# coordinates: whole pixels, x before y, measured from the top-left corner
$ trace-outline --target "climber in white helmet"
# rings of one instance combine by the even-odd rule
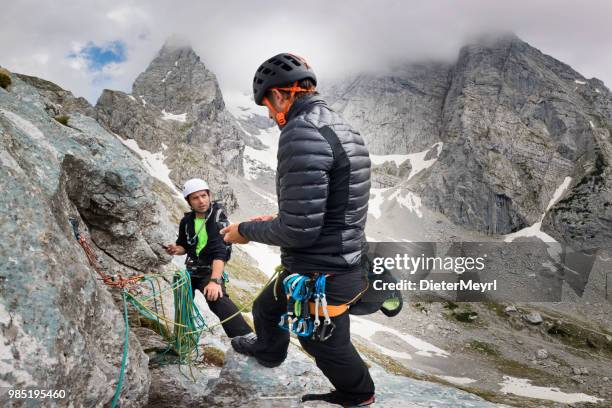
[[[245,321],[235,305],[229,297],[226,290],[227,275],[224,271],[225,264],[231,256],[231,245],[226,244],[218,231],[229,223],[220,203],[211,201],[211,193],[208,185],[203,179],[195,178],[187,181],[184,186],[183,195],[192,210],[184,215],[180,223],[178,236],[176,243],[165,246],[166,252],[171,255],[186,255],[186,266],[190,275],[193,296],[197,288],[203,293],[211,310],[223,321],[233,315],[236,315],[222,325],[229,338],[252,334],[252,330]]]

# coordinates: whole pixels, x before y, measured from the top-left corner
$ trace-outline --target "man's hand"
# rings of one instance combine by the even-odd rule
[[[229,243],[236,244],[246,244],[250,241],[244,237],[239,233],[238,228],[239,224],[232,224],[219,231],[223,236],[224,241]]]
[[[223,293],[221,285],[220,285],[212,281],[208,283],[204,289],[203,293],[207,300],[211,301],[215,301],[223,297]]]
[[[257,215],[259,216],[254,216],[249,218],[249,221],[270,221],[274,219],[276,217],[273,215]]]
[[[173,244],[171,244],[164,247],[164,250],[165,248],[167,254],[172,255],[184,255],[186,252],[185,248],[179,245]]]

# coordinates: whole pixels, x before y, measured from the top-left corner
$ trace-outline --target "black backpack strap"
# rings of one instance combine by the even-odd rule
[[[225,213],[223,205],[219,202],[215,201],[212,205],[213,205],[215,209],[214,220],[215,224],[219,231],[229,225],[229,219]],[[227,253],[227,257],[226,262],[230,260],[231,256],[232,248],[232,244],[224,241],[226,246]]]

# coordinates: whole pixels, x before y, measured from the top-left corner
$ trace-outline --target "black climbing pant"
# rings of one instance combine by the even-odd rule
[[[222,321],[235,314],[239,310],[230,298],[226,290],[225,283],[222,283],[223,296],[214,301],[206,300],[209,307],[214,314]],[[228,337],[232,338],[238,336],[245,335],[252,332],[251,328],[244,319],[241,313],[238,314],[226,322],[221,324]],[[209,282],[210,276],[204,277],[197,277],[191,276],[192,294],[195,298],[195,289],[199,290],[203,293],[204,288]]]
[[[309,338],[299,337],[300,342],[305,351],[314,357],[317,366],[331,382],[341,396],[345,396],[347,400],[366,400],[374,394],[375,388],[367,367],[351,342],[349,313],[347,312],[339,316],[331,318],[336,326],[330,338],[323,342]],[[278,326],[281,317],[287,310],[287,300],[282,287],[282,280],[291,273],[285,271],[279,277],[277,281],[269,285],[255,302],[253,306],[253,315],[257,338],[254,350],[257,358],[272,363],[281,363],[287,356],[290,335]],[[358,272],[328,277],[326,285],[326,297],[329,304],[336,305],[348,302],[364,289],[365,284],[363,276]]]

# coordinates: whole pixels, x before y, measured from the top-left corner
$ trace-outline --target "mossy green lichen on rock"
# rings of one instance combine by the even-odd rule
[[[4,89],[7,89],[9,85],[11,85],[12,82],[11,77],[11,73],[7,70],[3,68],[0,67],[0,87]]]
[[[181,132],[186,132],[192,128],[193,126],[193,122],[187,122],[189,123],[185,123],[179,126],[178,129]]]
[[[448,310],[450,312],[444,312],[443,316],[448,319],[453,319],[460,322],[465,323],[474,323],[478,318],[478,312],[473,311],[469,303],[457,303],[450,301],[446,301],[443,308]]]
[[[64,126],[69,126],[68,123],[70,118],[66,115],[59,115],[54,117],[54,121],[55,119],[56,121]]]
[[[202,362],[211,365],[219,367],[223,367],[225,360],[225,353],[221,350],[215,347],[209,346],[204,346],[202,349]]]
[[[500,355],[499,351],[495,345],[488,343],[476,340],[472,340],[468,345],[472,349],[480,353],[492,356],[498,356]]]
[[[474,322],[477,318],[478,317],[478,313],[473,311],[468,311],[464,312],[457,312],[453,313],[454,318],[458,321],[466,323],[470,323]]]

